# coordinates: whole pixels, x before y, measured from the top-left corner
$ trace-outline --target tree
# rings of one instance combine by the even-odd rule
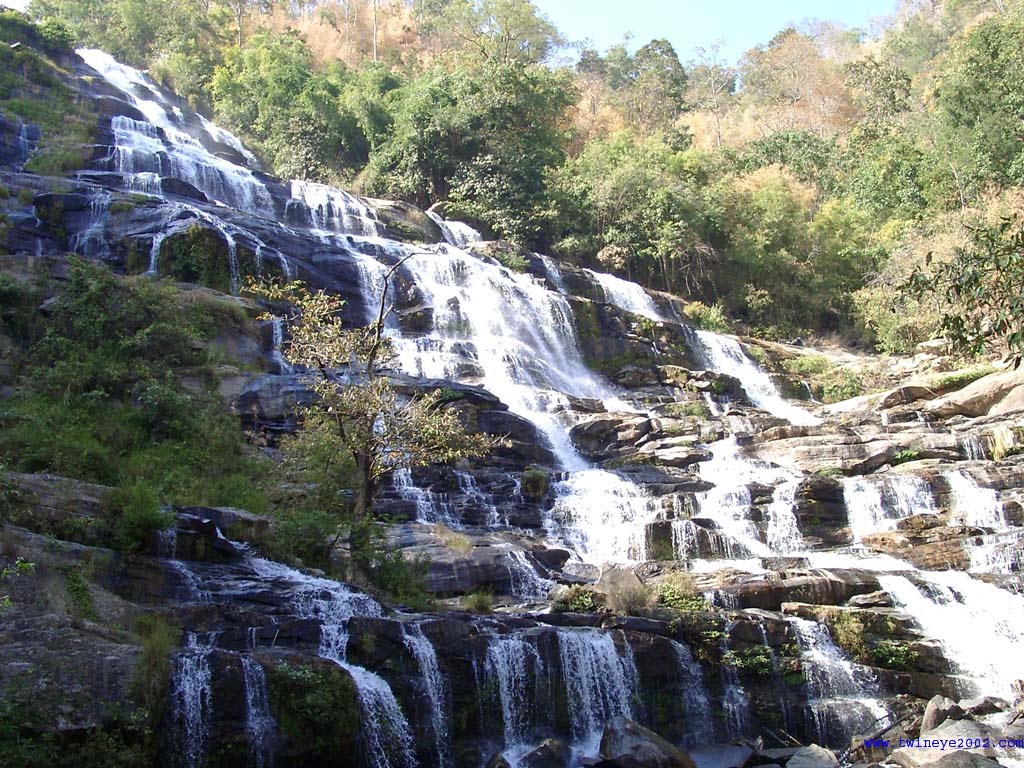
[[[445,8],[438,32],[446,29],[476,61],[507,64],[511,62],[536,63],[544,61],[564,41],[555,26],[540,13],[530,0],[452,0]]]
[[[945,305],[940,322],[940,331],[958,350],[971,355],[978,355],[990,348],[996,339],[1001,340],[1016,367],[1024,357],[1024,232],[1024,217],[1017,214],[1005,218],[996,225],[975,227],[968,246],[956,250],[951,260],[919,266],[901,287],[900,294],[903,299],[919,300],[925,297],[938,297]]]
[[[733,100],[738,74],[736,70],[722,61],[720,53],[723,42],[717,42],[708,48],[700,47],[695,50],[696,58],[689,64],[688,91],[689,100],[698,108],[710,113],[714,119],[716,148],[722,145],[722,134],[721,121]]]
[[[387,275],[377,322],[367,328],[345,330],[339,318],[343,301],[322,291],[310,293],[297,283],[281,286],[253,286],[253,292],[275,302],[288,301],[298,313],[289,328],[291,336],[282,352],[291,364],[309,369],[314,375],[315,403],[307,410],[306,419],[349,455],[355,472],[355,491],[347,522],[356,529],[370,517],[374,497],[381,480],[396,469],[438,464],[480,455],[498,443],[480,434],[466,435],[454,410],[446,407],[449,397],[439,389],[417,397],[402,397],[381,370],[392,354],[390,340],[383,335],[384,320],[391,309],[386,308],[387,286],[400,261]],[[344,504],[335,506],[340,515]]]

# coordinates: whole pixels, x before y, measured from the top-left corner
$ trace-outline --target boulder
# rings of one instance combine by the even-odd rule
[[[999,738],[992,728],[969,720],[947,720],[931,731],[921,731],[920,738],[954,741],[961,739],[981,739],[988,738],[993,741]],[[890,757],[903,768],[919,768],[932,765],[952,754],[940,747],[925,747],[903,747],[895,749]],[[993,757],[997,754],[993,748],[977,747],[966,751],[975,756]],[[973,759],[961,756],[956,762],[969,760],[973,763]]]
[[[642,582],[630,567],[619,565],[608,565],[602,568],[601,573],[595,588],[609,595],[622,594],[630,590],[642,588]]]
[[[998,404],[1002,403],[1014,390],[1024,385],[1024,367],[1019,369],[990,374],[971,383],[957,391],[928,403],[923,410],[930,416],[943,419],[958,415],[977,417],[987,414]]]
[[[1003,699],[991,696],[983,696],[983,697],[964,699],[958,702],[959,707],[968,715],[973,718],[982,717],[1000,712],[1004,712],[1010,709],[1011,705]]]
[[[932,730],[949,719],[958,720],[964,717],[964,710],[954,701],[945,697],[936,695],[929,700],[924,713],[920,728],[922,733]]]
[[[556,739],[547,739],[538,746],[522,757],[519,762],[520,768],[567,768],[571,761],[571,749],[563,742]]]
[[[697,768],[690,756],[653,732],[634,722],[622,717],[615,717],[606,723],[600,746],[600,755],[606,768]]]
[[[836,768],[839,762],[834,753],[830,750],[815,744],[799,748],[786,763],[786,768]]]

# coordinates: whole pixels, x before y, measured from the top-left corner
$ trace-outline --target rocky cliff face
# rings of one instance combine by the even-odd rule
[[[676,747],[694,750],[699,762],[784,764],[790,751],[702,753],[700,748],[760,737],[771,747],[811,741],[845,749],[853,735],[879,731],[912,735],[942,725],[917,719],[931,696],[1012,695],[1024,630],[1024,601],[1013,592],[1021,562],[1022,374],[1003,370],[970,382],[944,371],[949,359],[930,352],[894,364],[890,390],[825,407],[785,400],[752,353],[777,361],[807,355],[804,348],[745,344],[682,323],[682,302],[612,277],[479,241],[473,230],[395,202],[363,200],[330,187],[269,177],[241,144],[127,67],[89,51],[63,76],[97,117],[83,169],[57,178],[23,171],[40,140],[38,127],[6,117],[0,124],[0,180],[6,189],[3,266],[18,275],[41,269],[60,281],[71,251],[125,274],[153,274],[232,295],[247,276],[295,278],[345,297],[347,324],[366,324],[379,302],[385,270],[401,261],[388,328],[399,354],[391,381],[406,394],[444,386],[468,430],[507,437],[504,447],[480,461],[396,474],[377,498],[375,511],[391,519],[390,542],[409,557],[428,556],[427,584],[443,610],[421,615],[382,605],[356,589],[258,557],[271,521],[233,509],[176,509],[176,523],[137,556],[111,550],[102,525],[108,489],[50,476],[11,474],[5,481],[1,566],[23,558],[37,568],[9,579],[13,607],[0,615],[0,684],[23,686],[37,707],[26,728],[73,742],[98,733],[119,734],[143,712],[172,765],[561,766],[600,756],[605,766],[688,764]],[[243,426],[275,436],[294,429],[296,408],[310,399],[308,378],[283,362],[281,323],[265,323],[259,337],[227,328],[218,342],[238,364],[220,371],[220,390]],[[500,612],[481,616],[463,610],[465,595],[491,593]]]

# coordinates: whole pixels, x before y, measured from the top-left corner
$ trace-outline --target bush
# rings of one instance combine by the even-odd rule
[[[469,612],[481,614],[490,614],[493,610],[493,595],[490,591],[482,590],[478,590],[463,597],[462,602],[463,608]]]
[[[361,719],[356,687],[347,671],[335,666],[298,666],[282,663],[267,670],[268,691],[272,710],[275,714],[281,734],[291,742],[308,747],[311,759],[318,764],[335,764],[341,755],[354,755]]]
[[[155,490],[145,481],[137,480],[123,482],[113,489],[105,500],[107,508],[106,513],[111,529],[111,545],[116,549],[128,552],[138,551],[150,545],[156,532],[165,529],[174,523],[174,515],[169,511],[161,508],[158,496]]]
[[[705,330],[723,333],[729,332],[730,325],[724,309],[720,303],[709,306],[699,301],[688,303],[683,311],[685,317],[698,327]]]
[[[840,369],[832,374],[827,382],[822,387],[822,400],[826,403],[835,403],[862,395],[865,390],[862,379],[855,373],[847,369]]]
[[[708,610],[709,606],[703,595],[698,589],[692,577],[688,574],[676,572],[672,574],[656,586],[659,605],[675,610],[690,612]]]
[[[816,376],[827,373],[832,369],[832,365],[826,357],[819,355],[807,355],[783,361],[782,366],[789,373],[799,376]]]
[[[145,614],[137,618],[134,629],[141,642],[141,649],[134,668],[130,684],[129,695],[132,700],[147,711],[155,723],[160,720],[161,711],[171,679],[171,655],[178,642],[180,631],[158,614]]]
[[[727,664],[736,668],[739,672],[756,677],[767,677],[772,675],[774,670],[771,650],[765,646],[754,646],[738,651],[727,651],[723,660]]]
[[[547,495],[549,488],[549,477],[547,473],[542,470],[535,468],[529,468],[521,474],[521,491],[524,497],[530,500],[538,500],[542,499]]]
[[[580,585],[572,585],[554,604],[552,609],[559,612],[590,613],[597,611],[597,604],[593,591]]]
[[[904,642],[882,639],[872,644],[869,650],[869,654],[872,662],[883,668],[905,671],[913,670],[919,659],[919,653]]]
[[[959,389],[979,379],[994,373],[998,370],[995,366],[989,364],[985,364],[949,373],[938,378],[934,387],[941,389]]]
[[[65,571],[65,588],[68,598],[68,608],[72,616],[91,621],[97,621],[99,617],[96,611],[92,595],[89,588],[88,582],[80,568],[71,568]]]
[[[918,460],[920,457],[920,451],[913,449],[901,449],[894,454],[892,465],[897,465]]]
[[[630,616],[642,616],[651,610],[659,599],[654,590],[644,585],[614,591],[608,597],[608,606],[614,612]]]

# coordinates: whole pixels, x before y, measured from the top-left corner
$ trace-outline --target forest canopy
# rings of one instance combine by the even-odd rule
[[[1020,205],[1024,171],[1024,4],[1019,0],[907,0],[876,34],[814,21],[781,30],[732,65],[715,45],[679,52],[665,39],[615,45],[602,51],[571,42],[528,0],[298,0],[290,4],[243,0],[32,0],[31,16],[64,27],[77,44],[101,47],[159,79],[244,138],[270,170],[285,176],[334,183],[371,195],[404,199],[425,207],[444,201],[446,216],[470,220],[489,234],[722,307],[756,335],[835,334],[901,353],[939,329],[955,297],[915,294],[894,307],[895,289],[928,263],[943,265],[972,246],[979,228],[995,226]]]

